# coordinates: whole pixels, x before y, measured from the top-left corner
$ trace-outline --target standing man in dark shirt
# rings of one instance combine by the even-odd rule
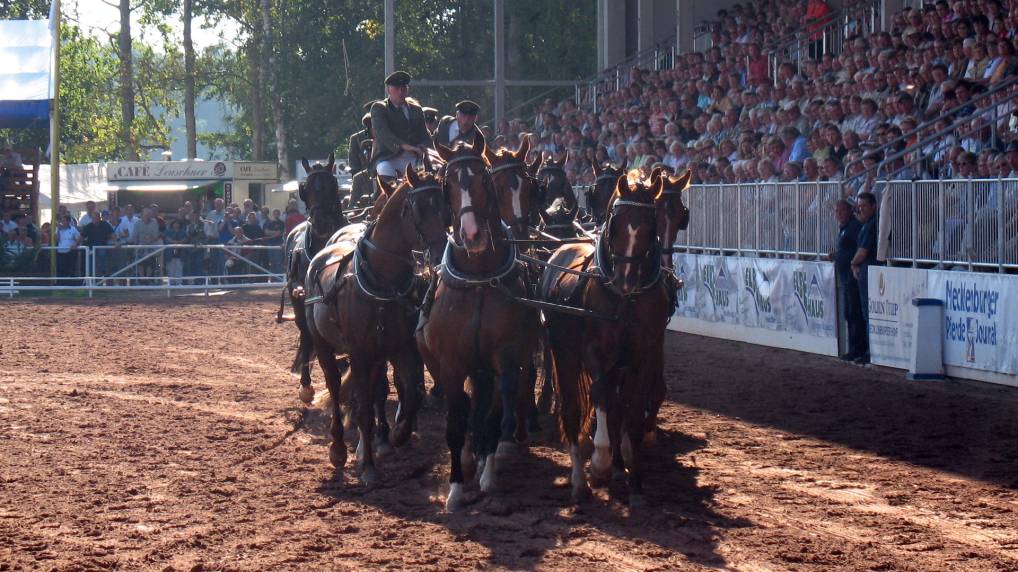
[[[109,211],[102,211],[94,210],[89,217],[89,222],[82,227],[81,231],[84,245],[88,247],[105,247],[110,245],[115,231],[108,221]],[[109,249],[101,248],[94,251],[96,270],[97,276],[106,276],[108,272]]]
[[[863,192],[858,195],[857,204],[857,219],[861,224],[856,253],[851,262],[852,273],[858,281],[861,308],[863,317],[866,353],[854,361],[860,364],[869,363],[868,308],[868,267],[881,264],[877,261],[878,224],[878,218],[876,210],[876,199],[874,194],[869,192]]]
[[[843,360],[852,361],[866,354],[865,320],[862,311],[858,280],[855,277],[851,267],[851,262],[858,249],[858,238],[861,225],[853,216],[852,205],[843,199],[835,204],[835,216],[840,228],[835,251],[832,257],[835,267],[839,290],[841,292],[844,317],[847,324],[848,338],[848,352],[841,356]]]

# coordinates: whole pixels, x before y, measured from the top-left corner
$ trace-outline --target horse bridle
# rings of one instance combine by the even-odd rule
[[[515,170],[519,170],[517,176],[533,185],[531,192],[531,201],[539,201],[539,196],[543,194],[543,189],[541,181],[527,173],[527,165],[522,161],[514,160],[499,166],[491,168],[489,172],[493,179],[496,174],[504,171]],[[530,213],[523,213],[519,217],[515,217],[506,223],[511,227],[514,225],[528,225],[530,221]]]
[[[420,222],[417,215],[418,209],[415,208],[417,199],[420,194],[427,191],[438,191],[438,196],[444,198],[444,186],[436,183],[429,183],[417,187],[413,186],[407,191],[408,195],[404,202],[401,213],[401,218],[406,220],[408,211],[419,243],[424,245],[429,252],[433,245],[444,241],[444,237],[438,241],[431,243],[426,242],[423,232],[420,227]],[[443,209],[446,205],[439,205],[439,209]]]
[[[456,225],[466,213],[479,213],[484,220],[484,224],[491,234],[490,222],[493,218],[501,222],[501,220],[497,212],[497,202],[491,173],[483,158],[475,155],[465,155],[451,159],[445,165],[445,176],[442,186],[442,191],[450,208],[452,203],[448,196],[450,192],[449,182],[452,177],[449,174],[449,167],[458,163],[464,163],[470,161],[477,161],[482,167],[482,181],[486,196],[486,211],[482,212],[473,205],[462,207],[455,213]],[[456,232],[452,240],[457,240]]]
[[[666,201],[674,199],[671,197],[678,197],[682,207],[682,211],[686,213],[685,223],[678,226],[678,230],[685,230],[688,226],[689,219],[688,216],[688,209],[681,201],[681,197],[682,191],[676,190],[664,190],[662,195],[666,197]],[[674,244],[669,244],[667,245],[662,245],[660,249],[660,254],[671,256],[675,251]],[[666,213],[669,207],[665,206]],[[666,227],[665,232],[669,231]]]
[[[629,294],[623,294],[614,286],[618,276],[617,261],[626,264],[640,264],[649,259],[652,261],[660,259],[660,245],[657,239],[657,229],[656,216],[652,218],[654,240],[650,248],[641,254],[630,256],[616,253],[610,250],[612,222],[619,206],[641,208],[657,209],[655,202],[649,203],[619,199],[613,203],[604,224],[604,229],[600,241],[607,240],[606,254],[610,257],[611,267],[611,276],[607,276],[607,286],[618,294],[624,296],[633,296],[644,291],[647,287],[642,287]],[[597,264],[603,274],[606,269],[602,255],[602,249],[599,244],[595,249],[595,255],[597,259]],[[651,283],[656,283],[657,277]],[[660,273],[659,267],[656,272]]]
[[[343,223],[342,206],[339,201],[339,197],[338,180],[335,195],[337,201],[334,209],[324,204],[314,204],[308,206],[308,219],[314,232],[314,221],[317,213],[327,216],[335,222],[339,223]],[[316,169],[309,173],[306,180],[301,184],[306,190],[312,178],[318,174],[330,176],[335,181],[335,176],[326,170],[322,169]],[[332,231],[327,233],[331,235]]]

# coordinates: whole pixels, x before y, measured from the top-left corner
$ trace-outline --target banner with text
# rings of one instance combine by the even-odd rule
[[[834,271],[832,264],[789,260],[714,256],[676,253],[674,257],[676,275],[684,281],[685,287],[680,291],[676,315],[711,322],[828,338],[837,338],[837,309]]]
[[[928,272],[904,268],[880,267],[872,267],[869,273],[869,332],[871,361],[875,364],[906,369],[910,367],[912,351],[913,331],[916,318],[916,309],[911,302],[913,298],[927,297],[927,282]]]

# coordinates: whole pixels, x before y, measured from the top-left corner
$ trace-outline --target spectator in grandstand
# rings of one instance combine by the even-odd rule
[[[170,278],[169,283],[172,285],[181,284],[180,279],[184,271],[184,260],[187,254],[183,249],[177,248],[168,249],[168,254],[166,257],[166,276]],[[184,221],[180,218],[175,218],[169,222],[164,236],[166,245],[183,245],[189,243]]]
[[[136,259],[141,260],[136,268],[140,276],[153,277],[160,276],[162,257],[161,253],[154,254],[156,247],[163,244],[163,234],[160,230],[158,221],[150,207],[143,207],[142,216],[135,222],[133,232],[135,244],[145,247],[136,251]]]
[[[282,246],[284,238],[285,223],[280,218],[281,214],[278,209],[273,209],[263,227],[265,235],[263,239],[263,244],[270,246],[277,246],[280,248],[274,248],[267,251],[267,255],[268,269],[275,273],[282,272],[282,263],[283,255]]]
[[[209,239],[206,229],[206,223],[211,221],[203,220],[198,212],[191,212],[188,216],[186,229],[186,243],[194,247],[185,252],[184,275],[192,277],[205,276],[205,261],[208,256],[208,251],[205,247]],[[198,283],[196,278],[193,283]]]
[[[79,229],[82,229],[93,221],[97,216],[97,204],[93,201],[86,201],[86,212],[78,220]]]
[[[89,221],[82,226],[80,231],[84,245],[93,249],[93,255],[95,259],[95,270],[97,276],[107,276],[109,272],[109,251],[108,247],[113,241],[115,234],[115,230],[107,220],[109,216],[109,211],[102,212],[95,210],[95,206],[92,202],[93,211],[87,215]],[[83,216],[82,221],[87,217]]]
[[[17,224],[12,218],[12,212],[3,211],[2,216],[2,221],[0,221],[0,229],[6,237],[6,234],[13,231],[17,229]]]
[[[231,229],[232,234],[231,238],[224,243],[226,252],[225,271],[226,275],[234,275],[243,274],[246,269],[246,265],[240,257],[244,255],[243,250],[243,246],[251,242],[249,238],[245,236],[242,226],[236,226]]]
[[[868,341],[868,319],[866,310],[868,306],[868,277],[870,267],[880,265],[877,259],[877,242],[879,223],[877,212],[877,200],[874,194],[867,192],[859,193],[856,205],[856,217],[861,225],[857,242],[857,249],[850,263],[853,275],[857,279],[860,296],[860,306],[863,310],[864,327],[863,331],[866,336],[865,346],[866,350],[865,354],[855,359],[856,363],[864,364],[869,362]]]
[[[298,209],[298,205],[296,200],[290,200],[285,210],[286,216],[284,221],[285,225],[285,234],[287,235],[297,226],[306,220],[306,218]]]

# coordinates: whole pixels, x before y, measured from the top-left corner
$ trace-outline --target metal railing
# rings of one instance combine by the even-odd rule
[[[999,272],[1018,269],[1018,179],[963,179],[916,181],[891,181],[882,184],[881,216],[887,219],[890,232],[886,243],[888,261],[914,266],[963,267],[969,270],[995,270]]]
[[[808,23],[799,29],[781,38],[768,53],[768,70],[776,85],[778,81],[777,70],[780,65],[787,62],[795,64],[797,72],[801,70],[803,60],[817,58],[825,54],[841,54],[846,39],[869,35],[881,30],[880,8],[882,3],[878,0],[871,0],[834,11],[818,21]]]
[[[971,270],[994,270],[1001,272],[1018,270],[1018,179],[999,178],[916,181],[877,181],[873,190],[881,197],[879,215],[887,232],[881,234],[880,251],[886,250],[888,262],[904,265],[947,268],[961,266]],[[717,185],[695,185],[684,191],[684,200],[691,213],[689,228],[679,233],[675,247],[685,251],[748,256],[768,256],[804,259],[825,258],[835,247],[838,228],[833,211],[834,204],[843,196],[841,183],[768,183]]]
[[[679,232],[675,246],[684,250],[711,253],[756,256],[773,256],[797,258],[823,258],[833,249],[838,228],[833,216],[834,203],[841,197],[841,185],[836,183],[760,183],[708,185],[695,185],[684,191],[684,200],[691,213],[690,223],[687,230]]]
[[[174,290],[200,290],[274,288],[282,286],[285,281],[282,246],[216,244],[212,245],[136,245],[80,247],[63,254],[53,247],[34,248],[30,265],[0,270],[0,296],[12,297],[16,294],[37,291],[58,291],[62,290],[85,291],[90,297],[97,291],[165,290],[168,296]],[[48,271],[50,256],[58,256],[58,276],[51,277]]]

